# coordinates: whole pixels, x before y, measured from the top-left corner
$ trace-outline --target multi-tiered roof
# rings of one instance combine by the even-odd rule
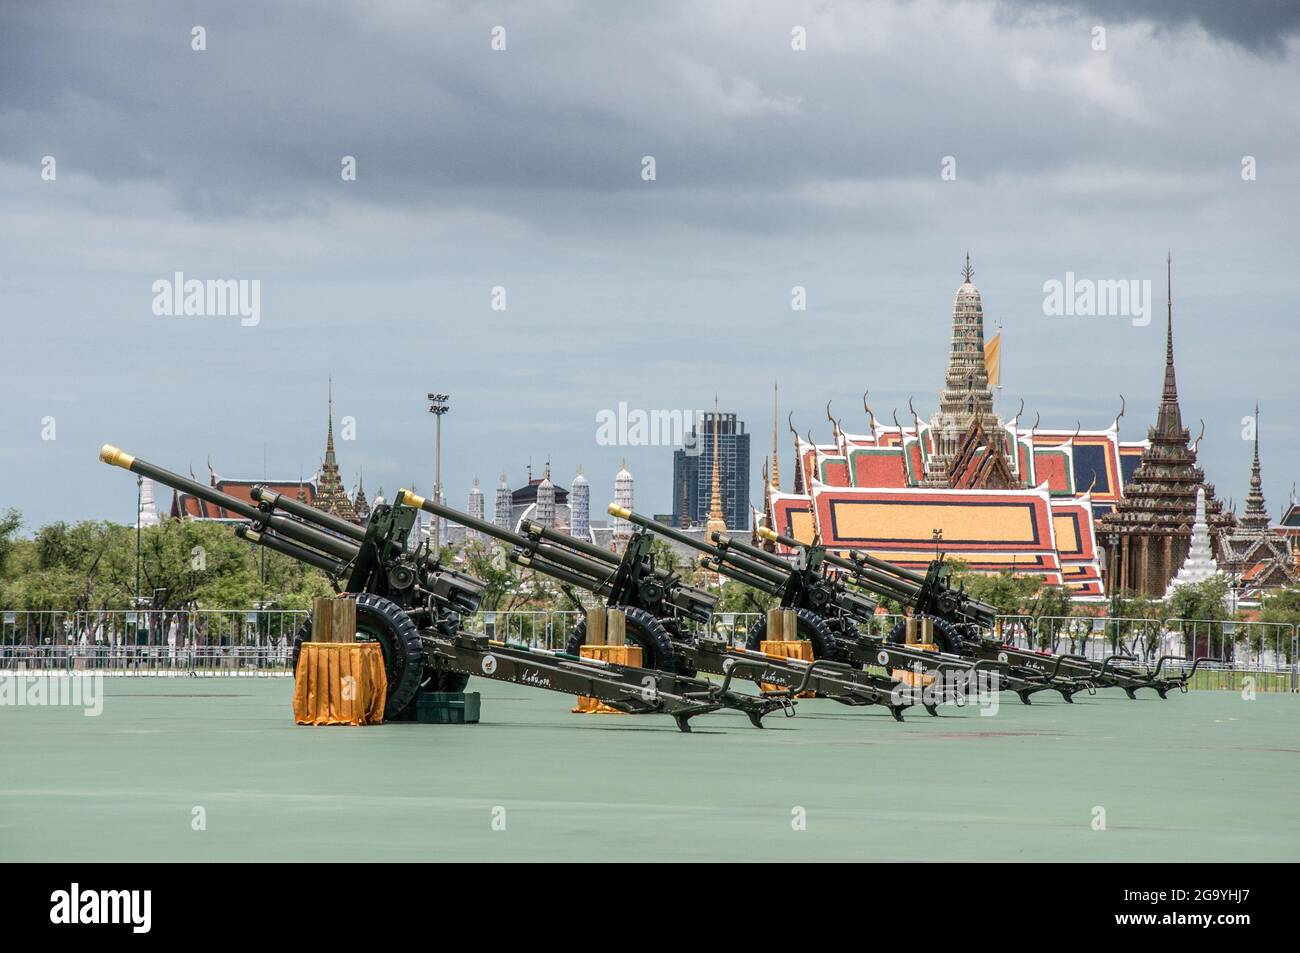
[[[1189,442],[1191,433],[1183,424],[1176,383],[1172,327],[1171,261],[1169,261],[1166,361],[1163,388],[1156,424],[1148,430],[1148,442],[1138,465],[1123,488],[1124,498],[1102,519],[1099,532],[1108,545],[1108,586],[1114,591],[1127,591],[1160,598],[1187,556],[1196,517],[1198,488],[1205,487],[1206,521],[1216,549],[1233,520],[1214,496],[1214,486],[1205,482],[1204,471],[1197,464],[1197,447]]]
[[[318,509],[345,520],[357,522],[357,515],[355,505],[345,490],[340,474],[335,452],[332,424],[332,380],[329,386],[327,440],[325,456],[321,466],[317,482],[317,494],[313,505]]]

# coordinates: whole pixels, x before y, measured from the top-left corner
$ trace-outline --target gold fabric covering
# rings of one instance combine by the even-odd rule
[[[296,671],[293,706],[295,721],[302,725],[363,724],[378,724],[384,721],[387,681],[381,646],[377,643],[322,643],[310,642],[303,645]]]
[[[639,645],[629,644],[627,645],[583,645],[580,650],[580,657],[598,659],[609,663],[642,668],[643,662],[642,649]],[[577,704],[571,711],[576,713],[625,714],[591,697],[579,696]]]

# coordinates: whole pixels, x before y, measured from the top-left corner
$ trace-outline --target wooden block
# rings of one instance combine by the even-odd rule
[[[607,612],[607,644],[611,646],[623,646],[627,645],[626,636],[626,616],[622,610],[610,609]]]
[[[766,616],[767,622],[766,641],[777,642],[785,641],[784,628],[784,616],[783,611],[779,608],[772,608],[767,610]]]
[[[782,630],[784,639],[788,641],[795,641],[799,639],[798,628],[798,617],[795,609],[782,609],[783,617]]]
[[[585,645],[607,645],[606,624],[606,610],[603,606],[587,610],[586,617],[586,630]]]
[[[341,595],[334,600],[333,613],[333,629],[335,641],[343,643],[355,643],[357,630],[356,621],[356,604],[355,597],[350,595]]]
[[[329,643],[334,641],[333,616],[334,597],[330,596],[319,596],[313,598],[312,619],[312,641],[317,642]]]

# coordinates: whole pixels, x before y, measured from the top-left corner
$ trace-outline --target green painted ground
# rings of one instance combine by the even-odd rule
[[[569,715],[567,697],[481,681],[485,722],[476,726],[297,727],[291,723],[289,679],[115,679],[107,679],[104,714],[90,719],[76,709],[0,707],[0,860],[626,860],[782,859],[931,860],[1300,860],[1300,697],[1201,692],[1130,702],[1119,692],[1023,707],[1005,697],[996,717],[981,717],[975,709],[950,710],[937,720],[915,712],[900,726],[881,713],[803,701],[798,718],[773,718],[762,732],[731,713],[698,718],[694,735],[679,735],[668,718]],[[206,809],[206,831],[190,829],[195,806]],[[1106,809],[1106,831],[1090,827],[1097,805]],[[806,831],[791,829],[796,806],[806,810]],[[504,806],[506,830],[492,830],[493,809]]]

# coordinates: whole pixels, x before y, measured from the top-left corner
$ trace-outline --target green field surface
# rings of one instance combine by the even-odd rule
[[[1300,861],[1300,698],[1291,694],[1192,692],[1161,701],[1145,690],[1134,702],[1115,689],[1068,704],[1042,695],[1028,708],[1004,693],[997,714],[947,707],[937,719],[913,708],[899,725],[882,710],[848,709],[826,701],[801,701],[796,718],[768,717],[764,731],[729,711],[697,718],[693,734],[678,733],[669,717],[573,715],[568,697],[475,679],[470,687],[483,693],[483,722],[467,726],[298,727],[292,723],[288,678],[108,678],[102,715],[88,718],[77,708],[0,707],[0,860],[596,861],[785,860]],[[195,808],[202,808],[207,829],[193,830]],[[1105,810],[1105,830],[1093,830],[1098,807]]]

